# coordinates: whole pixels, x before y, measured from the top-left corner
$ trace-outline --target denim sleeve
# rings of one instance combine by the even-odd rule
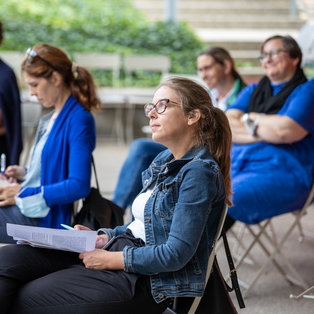
[[[115,227],[114,229],[106,228],[101,228],[97,230],[98,235],[99,234],[104,233],[108,236],[108,240],[109,240],[113,237],[118,235],[121,234],[126,231],[127,227],[130,224],[125,224],[127,225],[119,226]]]
[[[133,272],[148,275],[164,272],[176,271],[184,267],[195,253],[197,249],[205,229],[209,216],[212,211],[213,200],[220,196],[224,198],[224,191],[221,184],[222,181],[220,172],[217,168],[212,169],[203,162],[194,162],[189,168],[184,170],[174,209],[160,209],[153,208],[154,212],[164,210],[169,211],[173,210],[173,214],[169,232],[164,243],[151,245],[147,244],[143,247],[138,248],[132,247],[125,247],[123,251],[124,261],[124,269],[129,272]],[[163,232],[164,225],[157,223],[157,227],[153,225],[154,237],[158,237],[157,232]]]

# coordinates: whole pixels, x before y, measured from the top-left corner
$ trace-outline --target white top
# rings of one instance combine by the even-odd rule
[[[220,109],[224,111],[226,111],[228,104],[227,104],[229,99],[232,94],[233,90],[233,87],[225,96],[225,97],[219,100],[219,98],[218,100],[219,95],[218,91],[216,89],[212,89],[211,92],[213,96],[214,97],[211,97],[215,99],[215,103],[213,103],[214,106],[219,108]]]
[[[154,187],[154,183],[147,191],[138,195],[133,202],[132,207],[132,212],[134,219],[128,226],[128,229],[130,229],[134,237],[142,239],[146,244],[145,228],[144,225],[144,209],[147,201],[151,195]]]

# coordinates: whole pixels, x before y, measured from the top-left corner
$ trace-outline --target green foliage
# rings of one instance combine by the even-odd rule
[[[75,52],[114,52],[123,55],[132,53],[141,54],[163,54],[171,57],[172,65],[171,73],[195,73],[195,61],[198,52],[204,48],[202,43],[185,24],[175,24],[162,22],[154,23],[149,23],[139,11],[134,8],[130,0],[11,0],[7,1],[1,0],[0,13],[5,31],[5,40],[0,50],[12,50],[25,51],[28,47],[40,43],[46,43],[60,47],[68,52],[72,57]],[[135,84],[154,85],[159,81],[159,76],[139,73],[131,80]],[[98,83],[102,85],[107,85],[111,84],[110,74],[93,73]],[[144,76],[143,81],[138,77]]]

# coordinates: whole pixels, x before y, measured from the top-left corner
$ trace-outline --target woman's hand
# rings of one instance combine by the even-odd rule
[[[108,236],[105,234],[101,234],[96,237],[96,240],[95,247],[99,249],[103,248],[107,243],[108,241]],[[91,231],[91,229],[85,226],[78,224],[74,226],[75,231],[76,230],[82,230]]]
[[[17,183],[13,183],[13,184],[6,186],[0,188],[0,207],[4,206],[13,205],[15,204],[15,200],[14,197],[18,194],[21,187],[21,185]]]
[[[80,253],[79,256],[86,268],[90,269],[99,270],[122,270],[124,269],[123,260],[123,252],[111,252],[104,250],[99,249],[95,249],[95,250],[87,252]]]
[[[16,165],[12,165],[6,168],[8,169],[5,170],[5,174],[10,182],[23,181],[26,174],[26,171],[24,167]]]
[[[76,230],[82,230],[91,231],[93,230],[83,225],[77,224],[74,226],[75,231]]]

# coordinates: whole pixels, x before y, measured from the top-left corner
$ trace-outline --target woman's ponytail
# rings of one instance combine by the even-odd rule
[[[83,106],[86,110],[90,111],[93,109],[100,110],[100,101],[98,97],[97,98],[96,88],[91,74],[86,68],[78,66],[73,63],[72,68],[74,79],[71,85],[71,91],[73,95]]]
[[[231,182],[230,168],[231,164],[231,159],[230,154],[232,139],[232,135],[229,123],[227,118],[224,112],[218,108],[214,107],[213,109],[214,117],[215,122],[214,135],[210,141],[210,150],[213,157],[217,162],[220,168],[224,178],[225,191],[226,195],[226,202],[229,206],[233,205],[230,199],[232,193]]]

